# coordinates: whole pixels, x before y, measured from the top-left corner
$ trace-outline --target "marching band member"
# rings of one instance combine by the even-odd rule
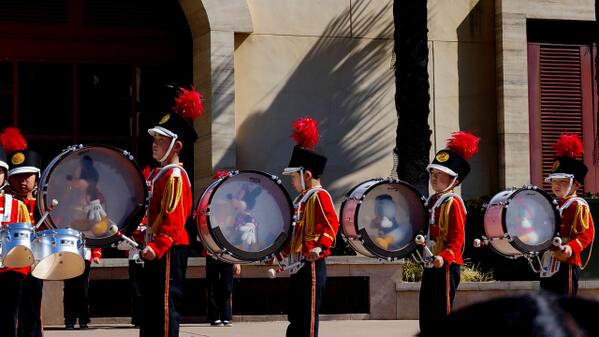
[[[551,188],[558,201],[561,220],[559,234],[564,244],[561,248],[555,247],[553,253],[556,258],[561,261],[560,269],[550,277],[540,279],[540,285],[541,289],[575,297],[578,289],[578,279],[582,264],[580,254],[587,247],[592,244],[594,236],[594,225],[589,206],[585,200],[577,196],[576,192],[581,186],[587,173],[588,169],[582,161],[575,158],[582,156],[583,145],[578,135],[563,134],[554,146],[556,150],[556,157],[554,161],[551,174],[545,180],[551,182]]]
[[[324,293],[327,275],[325,258],[331,254],[330,250],[335,241],[339,223],[330,194],[321,185],[320,178],[325,168],[327,158],[313,150],[318,141],[317,122],[310,118],[304,118],[293,122],[294,130],[292,137],[296,142],[288,167],[284,170],[284,174],[291,176],[291,181],[294,188],[299,194],[294,203],[296,218],[290,245],[284,250],[283,254],[290,254],[290,262],[296,262],[304,260],[305,264],[298,270],[291,270],[289,290],[289,308],[288,317],[289,323],[286,333],[286,337],[318,337],[319,311]]]
[[[64,294],[63,299],[64,317],[64,321],[66,329],[74,329],[75,323],[79,320],[80,329],[88,329],[88,324],[91,322],[89,308],[89,276],[91,268],[91,262],[99,264],[102,256],[102,248],[92,248],[84,247],[84,261],[85,265],[84,272],[79,276],[69,279],[64,280]]]
[[[27,149],[27,143],[25,139],[17,128],[10,127],[5,129],[2,138],[12,139],[11,145],[4,148],[9,152],[10,166],[8,173],[9,186],[6,187],[12,192],[14,196],[25,204],[29,212],[30,222],[35,225],[36,217],[36,199],[34,194],[37,190],[37,184],[40,177],[41,163],[41,158],[38,153]],[[42,310],[41,306],[42,304],[43,282],[41,279],[35,278],[31,273],[31,268],[23,280],[19,310],[18,336],[29,337],[43,337]],[[39,229],[48,229],[43,225]]]
[[[421,285],[419,303],[419,318],[420,328],[422,332],[435,330],[439,328],[439,323],[450,313],[457,288],[460,281],[460,268],[463,263],[462,254],[464,248],[465,234],[466,211],[463,200],[452,190],[462,182],[470,172],[470,166],[467,161],[477,152],[479,139],[473,135],[465,132],[455,132],[448,141],[446,149],[439,151],[432,162],[427,168],[430,174],[430,185],[435,193],[429,197],[427,204],[430,220],[427,241],[432,243],[432,263],[425,265]]]
[[[240,275],[241,271],[241,264],[232,264],[218,260],[217,258],[210,255],[208,251],[204,248],[202,254],[206,259],[206,278],[207,282],[208,298],[207,316],[211,326],[232,326],[232,303],[233,281],[233,276]],[[213,179],[217,180],[228,175],[228,171],[222,170],[213,175]]]
[[[185,224],[192,211],[192,192],[189,178],[180,161],[180,154],[185,143],[190,145],[197,139],[197,135],[190,121],[200,116],[203,110],[200,94],[194,90],[180,89],[180,93],[175,102],[174,112],[165,114],[157,125],[147,131],[153,138],[152,150],[153,158],[159,162],[161,167],[154,170],[149,176],[151,196],[147,215],[148,235],[147,244],[140,254],[145,261],[143,272],[142,292],[145,300],[143,318],[140,330],[140,336],[178,336],[181,317],[179,311],[187,263],[187,249],[189,238],[185,228]]]
[[[31,267],[19,268],[12,268],[0,266],[0,289],[4,290],[2,301],[0,305],[0,336],[15,337],[17,336],[18,311],[21,293],[21,287],[23,278],[30,272]],[[9,194],[5,193],[3,189],[0,189],[0,224],[2,226],[10,223],[25,222],[31,223],[28,208],[19,200],[14,198]],[[3,188],[6,184],[6,178],[9,167],[7,163],[7,158],[5,150],[0,146],[0,188]],[[5,147],[6,140],[0,136],[0,144]]]

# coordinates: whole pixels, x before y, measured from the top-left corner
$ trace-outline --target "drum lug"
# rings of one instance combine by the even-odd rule
[[[512,242],[513,240],[513,239],[510,234],[506,234],[508,233],[504,234],[504,238],[509,242]]]
[[[130,160],[134,160],[134,157],[127,151],[125,150],[122,152],[123,156],[124,156]]]
[[[275,175],[271,175],[270,178],[271,176],[271,180],[275,181],[276,183],[280,185],[281,184],[282,184],[281,178],[280,180],[279,177]]]

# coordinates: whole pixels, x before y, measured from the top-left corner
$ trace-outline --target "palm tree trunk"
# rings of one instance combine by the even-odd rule
[[[428,195],[428,174],[425,169],[429,162],[430,141],[431,131],[428,123],[430,98],[428,77],[427,0],[395,0],[393,8],[395,31],[394,35],[396,60],[395,64],[396,90],[395,100],[398,119],[395,153],[398,159],[397,174],[399,178],[412,184],[424,195]]]

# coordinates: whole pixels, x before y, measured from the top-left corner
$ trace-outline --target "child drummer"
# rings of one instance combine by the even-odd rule
[[[32,224],[36,221],[35,217],[36,209],[36,198],[34,194],[37,189],[37,184],[40,177],[41,163],[41,158],[38,153],[27,149],[27,142],[18,129],[10,127],[5,129],[2,138],[11,139],[10,146],[7,145],[6,150],[10,152],[8,156],[10,160],[10,168],[8,172],[8,178],[9,184],[7,188],[14,196],[25,204],[28,210],[30,219]],[[29,273],[23,278],[19,312],[18,336],[26,336],[43,337],[43,332],[41,306],[42,301],[43,281]],[[41,230],[46,229],[43,225],[39,229]]]
[[[450,312],[457,288],[460,281],[460,269],[463,262],[462,253],[464,248],[466,215],[466,211],[463,200],[452,190],[462,182],[470,172],[470,166],[467,161],[478,151],[478,138],[471,134],[464,132],[455,132],[448,141],[446,149],[439,151],[432,162],[427,168],[430,174],[430,185],[435,193],[429,197],[427,204],[430,216],[428,242],[432,242],[432,265],[426,265],[422,278],[419,302],[419,310],[420,328],[422,332],[436,331],[440,324]]]
[[[580,255],[583,250],[592,244],[594,236],[594,225],[587,202],[583,199],[577,196],[576,192],[581,186],[588,170],[583,161],[576,159],[582,156],[582,142],[577,135],[562,134],[554,146],[556,150],[556,157],[554,161],[551,174],[545,180],[551,183],[551,188],[557,199],[561,218],[559,233],[563,246],[554,248],[554,256],[561,261],[559,270],[551,276],[540,280],[541,289],[573,297],[577,295],[579,273],[582,266],[582,261]]]
[[[191,148],[198,137],[191,123],[203,113],[203,107],[200,94],[194,90],[187,90],[180,88],[180,94],[175,100],[174,112],[166,113],[155,127],[147,131],[153,137],[152,152],[153,158],[160,163],[160,168],[154,170],[148,178],[151,194],[150,202],[147,214],[147,245],[139,254],[145,261],[142,276],[143,280],[144,312],[141,323],[140,336],[178,336],[181,317],[179,312],[187,263],[187,249],[189,238],[185,228],[185,224],[192,211],[192,193],[190,180],[180,161],[180,155],[184,145]]]
[[[295,201],[296,213],[295,225],[290,246],[287,250],[296,261],[305,260],[305,264],[290,276],[289,295],[290,293],[289,306],[287,336],[318,336],[319,310],[323,298],[326,281],[326,267],[325,258],[330,255],[330,249],[334,243],[339,224],[331,197],[327,191],[321,186],[320,179],[325,167],[327,158],[313,151],[318,139],[317,122],[309,117],[294,122],[295,132],[291,135],[297,143],[293,150],[290,162],[283,174],[291,175],[293,187],[299,194]]]
[[[17,328],[19,305],[22,281],[27,274],[30,273],[31,267],[17,268],[13,268],[0,266],[0,289],[3,289],[3,299],[0,308],[0,336],[17,337]],[[0,189],[0,226],[12,223],[24,222],[29,223],[31,222],[28,209],[21,201],[4,192],[4,190]],[[5,187],[9,167],[7,163],[7,156],[3,147],[0,147],[0,188]],[[2,137],[4,134],[0,136],[0,143],[5,147],[6,139]]]

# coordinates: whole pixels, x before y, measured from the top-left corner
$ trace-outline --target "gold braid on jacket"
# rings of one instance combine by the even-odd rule
[[[157,233],[163,217],[167,214],[171,214],[176,208],[181,198],[182,192],[182,182],[181,176],[175,177],[172,173],[168,179],[165,188],[161,202],[161,209],[153,224],[151,225],[150,230],[151,233]]]

